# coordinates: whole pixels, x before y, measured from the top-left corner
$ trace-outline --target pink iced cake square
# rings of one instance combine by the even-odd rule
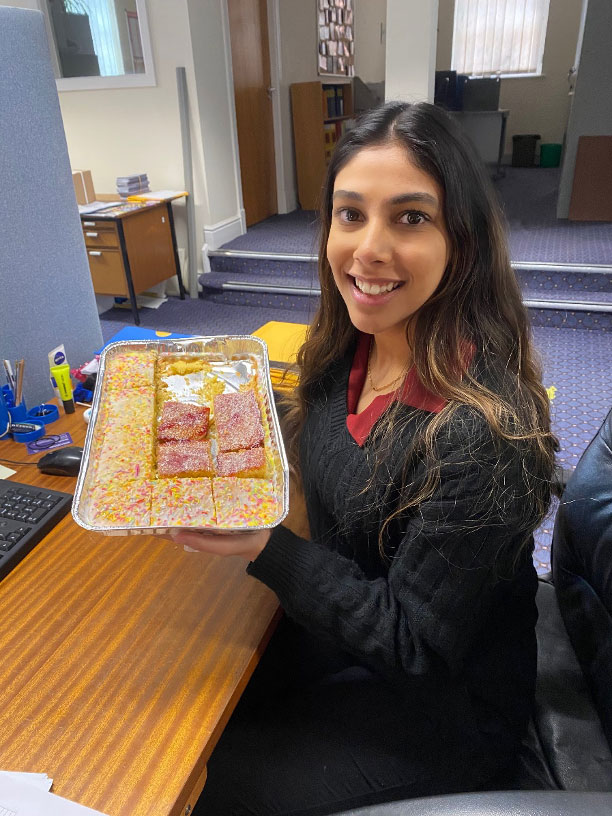
[[[275,522],[281,513],[281,504],[274,491],[274,486],[271,481],[264,479],[255,479],[228,477],[228,478],[213,478],[213,492],[216,514],[217,526],[233,528],[266,526]]]
[[[157,427],[157,439],[162,442],[184,440],[206,439],[208,431],[210,411],[209,407],[172,401],[168,401],[163,403]]]
[[[185,441],[167,442],[159,444],[157,448],[157,473],[159,477],[188,476],[212,476],[214,468],[209,440],[202,441]]]
[[[254,391],[249,390],[242,392],[221,394],[214,397],[214,415],[217,432],[219,451],[224,452],[245,449],[263,445],[264,437],[264,432],[260,410]]]
[[[232,476],[247,477],[257,477],[264,478],[267,474],[266,457],[263,447],[256,447],[245,450],[225,452],[220,452],[217,457],[216,475],[222,477]]]
[[[92,490],[87,499],[87,514],[89,522],[95,526],[106,527],[150,527],[150,514],[152,487],[151,481],[147,479],[140,479],[124,483],[116,482],[96,485]]]
[[[215,525],[215,513],[212,492],[211,480],[207,478],[170,478],[157,480],[153,484],[151,512],[151,526],[158,527],[186,526],[197,527],[207,527]]]

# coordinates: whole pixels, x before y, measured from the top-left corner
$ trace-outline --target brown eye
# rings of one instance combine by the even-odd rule
[[[419,225],[424,223],[427,221],[427,217],[424,213],[417,211],[410,211],[405,213],[401,216],[401,220],[405,223],[411,225]]]
[[[356,210],[349,208],[340,208],[335,212],[339,218],[341,222],[350,223],[358,221],[360,217],[360,213]]]

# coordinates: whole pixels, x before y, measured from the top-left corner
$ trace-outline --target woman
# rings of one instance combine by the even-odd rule
[[[320,259],[321,304],[299,356],[301,379],[284,412],[284,432],[291,463],[301,481],[311,534],[302,538],[283,526],[246,535],[220,537],[183,531],[175,539],[191,548],[248,558],[248,572],[274,590],[287,614],[213,755],[197,814],[326,814],[378,801],[507,785],[533,701],[536,666],[533,530],[547,511],[556,442],[550,431],[548,403],[531,350],[526,316],[510,265],[498,207],[482,167],[447,115],[431,105],[393,102],[366,114],[338,145],[329,167],[323,193]]]

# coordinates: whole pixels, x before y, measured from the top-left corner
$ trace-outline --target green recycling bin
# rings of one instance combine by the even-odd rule
[[[540,167],[559,167],[561,158],[562,145],[557,143],[542,143],[540,147]]]

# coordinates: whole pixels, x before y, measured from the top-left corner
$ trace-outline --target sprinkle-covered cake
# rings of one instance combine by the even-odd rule
[[[150,521],[152,527],[169,527],[176,526],[207,527],[215,524],[215,511],[213,501],[211,480],[199,478],[192,479],[186,478],[158,479],[153,483],[152,492],[151,517]]]
[[[271,437],[266,413],[260,408],[263,398],[257,378],[258,365],[255,355],[229,356],[190,353],[160,354],[149,348],[110,354],[103,370],[102,397],[96,417],[88,475],[90,488],[84,502],[89,523],[100,528],[163,528],[172,527],[233,528],[256,527],[273,524],[283,511],[276,474],[279,467]]]
[[[124,352],[115,355],[108,360],[105,376],[106,389],[113,391],[117,390],[121,391],[134,388],[146,388],[152,390],[154,382],[155,370],[155,365],[157,354],[155,350],[141,350],[143,351]]]
[[[152,482],[147,479],[140,479],[127,482],[107,482],[103,484],[97,484],[90,493],[88,500],[89,511],[88,515],[91,523],[106,527],[149,527],[152,489]]]
[[[216,514],[216,522],[219,527],[241,527],[260,526],[273,523],[278,517],[281,509],[279,500],[271,489],[272,485],[267,479],[249,479],[230,477],[228,478],[213,478],[213,492]]]

